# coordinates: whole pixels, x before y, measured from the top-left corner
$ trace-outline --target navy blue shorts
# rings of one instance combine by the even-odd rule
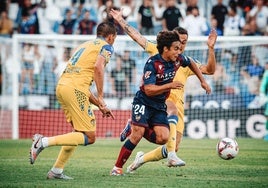
[[[159,110],[143,104],[135,102],[132,107],[132,124],[137,126],[141,126],[147,128],[152,128],[155,126],[163,126],[168,128],[169,130],[169,124],[167,116],[167,112],[163,110]]]

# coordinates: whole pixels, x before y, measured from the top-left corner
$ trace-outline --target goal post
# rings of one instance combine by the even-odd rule
[[[0,44],[3,81],[0,102],[0,139],[13,139],[30,138],[34,133],[38,132],[48,136],[65,133],[71,130],[70,125],[66,123],[65,117],[55,97],[55,89],[57,80],[74,48],[84,41],[94,39],[96,36],[74,35],[27,35],[15,34],[11,39],[7,39]],[[257,59],[259,65],[264,68],[268,62],[268,36],[256,36],[222,37],[218,36],[215,48],[217,62],[216,73],[212,76],[204,76],[212,88],[212,95],[206,95],[199,82],[195,76],[189,77],[185,86],[185,136],[196,139],[205,138],[218,138],[224,136],[262,138],[265,130],[264,106],[260,102],[258,95],[258,88],[261,77],[256,75],[251,78],[244,77],[242,71],[246,71],[246,66],[250,64]],[[114,44],[114,53],[109,64],[106,66],[104,91],[106,104],[115,112],[116,120],[103,119],[100,112],[96,109],[97,127],[97,137],[117,137],[126,122],[130,117],[130,112],[132,99],[139,87],[144,65],[149,55],[127,35],[118,35]],[[185,50],[185,54],[197,59],[203,64],[207,63],[208,56],[207,43],[207,36],[189,37],[188,43]],[[150,40],[155,41],[157,36],[144,36]],[[117,61],[121,62],[122,70],[117,69],[119,65]],[[126,53],[129,53],[130,59],[126,59]]]

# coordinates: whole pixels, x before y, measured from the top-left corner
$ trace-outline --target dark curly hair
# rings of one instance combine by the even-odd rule
[[[174,31],[160,31],[157,36],[157,48],[159,53],[162,54],[165,46],[166,47],[167,47],[169,50],[173,42],[178,41],[180,41],[178,34]]]

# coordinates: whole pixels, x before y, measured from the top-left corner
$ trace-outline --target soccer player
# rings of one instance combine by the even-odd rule
[[[166,145],[160,146],[154,150],[145,154],[142,152],[138,152],[136,156],[135,161],[127,168],[128,172],[132,172],[145,163],[151,161],[156,161],[160,160],[164,158],[168,158],[168,167],[177,166],[184,166],[186,163],[177,157],[176,153],[179,149],[180,144],[183,136],[184,126],[184,88],[180,89],[172,90],[166,102],[167,106],[167,111],[169,116],[170,122],[170,136]],[[122,11],[113,10],[112,9],[110,13],[113,17],[120,25],[129,36],[135,41],[147,52],[151,55],[157,54],[157,49],[155,44],[148,40],[140,34],[137,30],[132,27],[123,19],[122,15]],[[216,42],[217,36],[216,30],[214,29],[210,32],[207,43],[208,47],[208,64],[202,64],[196,60],[192,58],[190,58],[191,61],[197,64],[197,65],[203,74],[212,75],[215,71],[216,62],[215,57],[214,46]],[[178,80],[185,85],[188,77],[195,74],[187,67],[181,67],[177,72],[174,80]],[[187,43],[188,38],[188,34],[186,30],[180,27],[174,28],[179,34],[180,39],[181,43],[181,48],[180,53],[183,53]],[[125,128],[121,134],[121,141],[124,141],[131,131],[131,127],[128,122]],[[172,123],[172,115],[178,116],[180,120],[176,123]]]
[[[260,96],[261,102],[265,107],[264,115],[266,116],[265,132],[264,139],[266,141],[268,141],[268,88],[267,90],[268,86],[268,61],[265,66],[265,68],[266,68],[261,80],[260,89],[259,87],[260,92]]]
[[[103,98],[103,89],[104,69],[114,51],[113,44],[117,35],[115,26],[111,23],[107,22],[102,22],[97,27],[97,36],[94,40],[85,42],[79,46],[69,60],[66,68],[59,80],[56,90],[57,98],[63,108],[67,122],[71,123],[73,128],[73,132],[61,135],[50,137],[45,137],[40,134],[35,134],[33,137],[33,142],[30,151],[30,163],[33,165],[37,157],[44,148],[52,146],[62,146],[56,162],[47,175],[47,179],[74,179],[63,174],[63,170],[65,165],[79,144],[80,145],[85,145],[93,144],[95,140],[96,125],[95,118],[92,108],[92,104],[96,105],[100,110],[104,117],[114,117],[113,113],[107,108]],[[89,89],[93,81],[95,81],[97,90],[97,95],[96,97],[91,93]]]
[[[201,86],[205,89],[207,93],[211,93],[211,89],[203,77],[201,72],[194,62],[193,64],[188,57],[183,55],[179,54],[181,48],[180,45],[179,36],[176,31],[160,31],[157,36],[157,48],[159,53],[149,58],[145,64],[143,72],[142,83],[133,100],[132,105],[132,113],[131,122],[132,130],[128,140],[126,140],[121,149],[116,162],[110,174],[116,176],[123,175],[123,166],[143,136],[150,142],[163,145],[168,141],[169,135],[169,125],[171,122],[176,124],[178,120],[178,115],[172,115],[172,120],[168,119],[166,111],[167,107],[165,102],[170,93],[170,89],[182,89],[183,85],[177,80],[173,82],[176,72],[180,66],[189,66],[196,74],[201,82]]]

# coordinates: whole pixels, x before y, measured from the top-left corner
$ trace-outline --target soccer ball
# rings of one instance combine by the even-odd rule
[[[219,157],[225,160],[230,160],[236,157],[239,151],[239,147],[237,142],[234,139],[226,137],[219,140],[216,146],[216,150]]]

